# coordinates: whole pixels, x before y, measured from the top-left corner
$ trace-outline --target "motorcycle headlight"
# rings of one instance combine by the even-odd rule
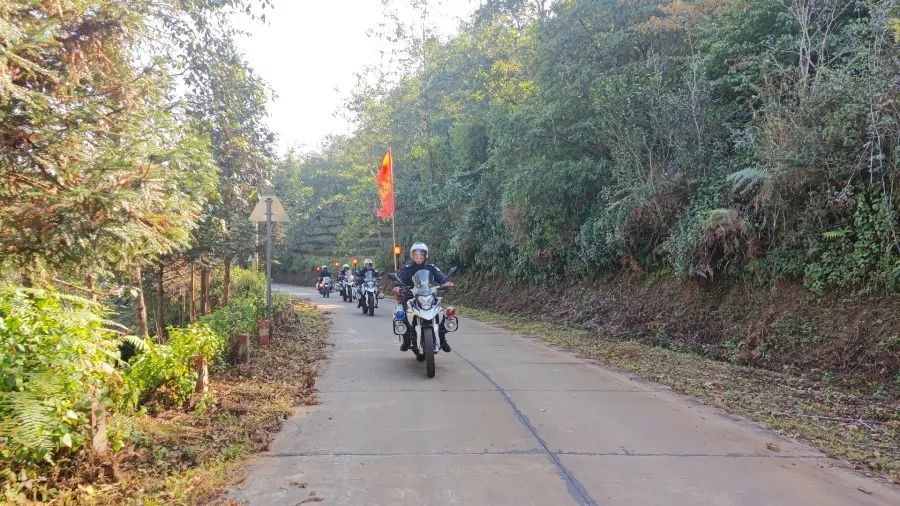
[[[449,332],[453,332],[457,330],[458,330],[458,320],[452,317],[450,318],[445,319],[444,324],[445,329]]]
[[[425,310],[431,309],[434,303],[433,297],[429,296],[418,296],[417,299],[419,307]]]

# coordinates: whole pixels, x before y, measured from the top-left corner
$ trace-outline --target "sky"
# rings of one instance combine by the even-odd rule
[[[238,18],[236,25],[249,34],[238,39],[238,45],[257,74],[265,80],[277,95],[269,105],[268,125],[278,136],[278,150],[283,153],[290,148],[308,151],[316,148],[329,133],[349,133],[353,127],[335,113],[349,95],[356,81],[354,73],[379,60],[377,43],[367,36],[367,30],[376,27],[383,18],[382,0],[273,0],[274,7],[265,11],[266,22]],[[439,4],[430,6],[429,21],[444,38],[455,33],[462,19],[468,19],[481,0],[444,0]],[[408,4],[408,0],[395,0],[398,6]],[[412,9],[403,8],[408,15]]]

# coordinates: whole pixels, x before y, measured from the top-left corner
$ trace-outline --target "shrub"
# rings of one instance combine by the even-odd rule
[[[232,298],[241,298],[248,297],[264,303],[266,294],[266,286],[265,275],[260,272],[247,269],[234,268],[231,275],[232,293]]]
[[[147,341],[144,350],[131,361],[131,366],[126,374],[132,402],[136,405],[140,402],[155,402],[165,405],[183,405],[190,397],[194,390],[198,376],[195,359],[202,357],[210,361],[215,361],[222,355],[223,339],[204,323],[196,323],[183,328],[170,328],[168,344],[157,344]]]
[[[233,332],[252,333],[255,329],[257,320],[265,309],[265,305],[248,297],[233,298],[229,303],[212,312],[200,318],[200,322],[208,326],[212,331],[223,339]]]
[[[125,385],[117,367],[120,363],[118,347],[122,339],[114,333],[104,328],[106,312],[101,306],[85,299],[60,294],[48,289],[27,289],[19,287],[0,288],[0,464],[0,481],[15,481],[18,473],[27,478],[34,477],[40,465],[54,462],[58,457],[76,453],[87,441],[90,428],[90,407],[96,400],[110,409],[118,408],[125,399]]]

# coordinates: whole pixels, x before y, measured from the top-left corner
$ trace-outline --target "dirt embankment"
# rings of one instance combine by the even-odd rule
[[[273,280],[277,283],[281,283],[302,286],[307,286],[311,287],[315,285],[318,280],[318,274],[314,271],[284,271],[273,269]]]
[[[473,276],[459,279],[453,298],[473,306],[551,321],[563,320],[601,333],[607,338],[641,341],[645,344],[690,352],[724,361],[796,375],[820,382],[837,382],[870,393],[900,398],[900,298],[849,299],[836,294],[816,299],[798,284],[779,284],[768,289],[738,284],[726,287],[706,285],[669,278],[650,282],[635,276],[623,275],[609,281],[589,284],[573,283],[547,288],[515,286],[501,280],[480,279]]]

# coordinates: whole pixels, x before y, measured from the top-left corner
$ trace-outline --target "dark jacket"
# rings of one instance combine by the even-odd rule
[[[324,270],[320,272],[319,280],[320,284],[322,282],[324,277],[331,277],[330,271],[328,269],[324,269]]]
[[[352,270],[349,268],[339,271],[339,279],[346,278],[348,278],[352,276]]]
[[[378,271],[373,268],[368,269],[364,268],[356,272],[356,276],[361,279],[360,280],[364,279],[367,272],[372,272],[374,277],[378,278],[380,276],[379,275]]]
[[[398,272],[398,276],[405,286],[411,288],[413,287],[413,283],[412,279],[415,273],[423,269],[427,270],[431,273],[438,284],[443,285],[447,280],[446,276],[433,264],[416,265],[414,262],[405,266]]]

